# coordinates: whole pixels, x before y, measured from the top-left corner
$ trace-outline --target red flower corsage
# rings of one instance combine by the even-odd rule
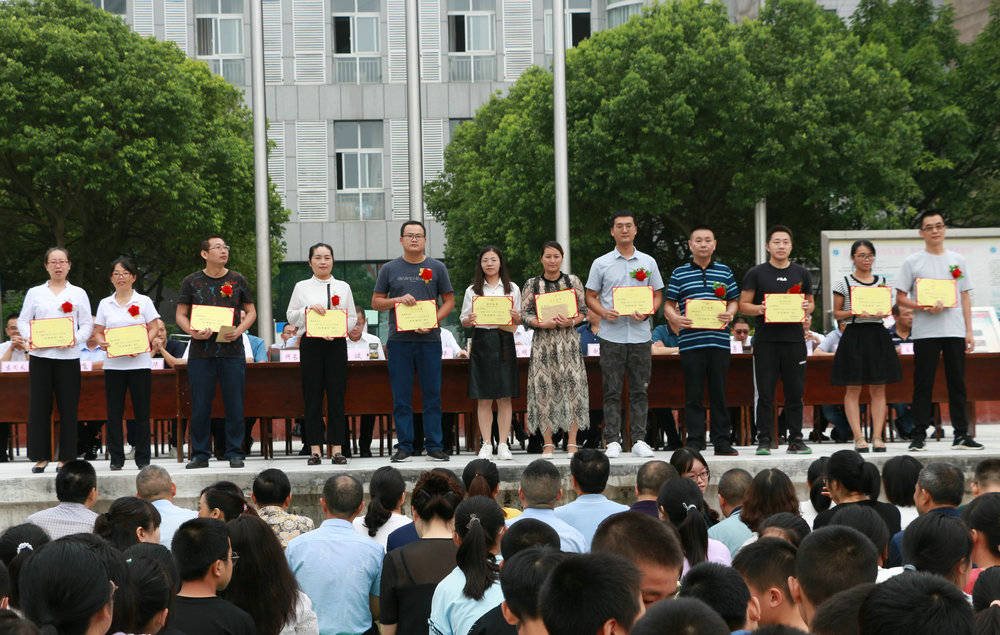
[[[644,281],[650,274],[648,270],[644,268],[640,268],[630,272],[630,276],[640,282]]]
[[[339,305],[340,303],[340,299],[339,295],[333,295],[331,298],[331,305],[335,307]]]
[[[138,317],[140,313],[140,309],[137,305],[133,304],[127,310],[129,314],[133,317]]]
[[[419,272],[419,276],[425,283],[429,283],[432,279],[433,275],[432,270],[428,268],[420,268]]]
[[[963,273],[959,266],[955,265],[949,267],[952,277],[955,279],[959,279],[963,277]]]
[[[802,292],[802,288],[800,283],[796,283],[791,287],[789,288],[788,293],[800,293]]]
[[[227,283],[221,287],[220,291],[223,297],[232,297],[233,293],[233,289],[231,284]]]
[[[719,298],[725,298],[726,294],[726,285],[718,282],[714,282],[713,285],[713,291],[715,296]]]
[[[64,313],[71,313],[73,310],[73,306],[69,301],[62,303],[61,308]]]

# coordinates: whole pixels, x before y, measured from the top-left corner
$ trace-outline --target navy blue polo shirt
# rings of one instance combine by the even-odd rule
[[[691,261],[675,269],[671,274],[666,292],[666,299],[676,302],[680,314],[684,316],[687,299],[722,299],[728,301],[738,300],[739,292],[733,273],[729,267],[712,260],[704,270]],[[707,347],[716,347],[730,350],[729,328],[721,330],[682,329],[679,334],[679,347],[681,351]],[[726,294],[721,298],[715,294],[715,284],[724,285]]]

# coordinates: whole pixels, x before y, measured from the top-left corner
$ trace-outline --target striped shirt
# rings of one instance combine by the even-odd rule
[[[666,299],[675,302],[681,315],[685,315],[686,299],[725,299],[727,302],[737,300],[740,292],[730,267],[712,260],[704,270],[692,262],[681,265],[672,272],[666,291]],[[679,347],[681,351],[707,347],[730,349],[729,328],[720,330],[682,329],[679,334]],[[725,296],[721,298],[716,295],[715,284],[725,286]]]

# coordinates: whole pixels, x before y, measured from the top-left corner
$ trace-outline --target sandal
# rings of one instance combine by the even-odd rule
[[[579,445],[574,443],[567,443],[567,453],[570,454],[574,454],[578,451],[579,447]],[[574,448],[571,451],[570,448]]]
[[[855,440],[854,444],[854,448],[856,452],[861,453],[869,453],[869,446],[867,442],[863,440]]]
[[[337,465],[343,465],[348,463],[347,459],[342,453],[338,452],[334,454],[331,463]]]
[[[543,445],[543,450],[541,454],[544,457],[552,457],[554,453],[555,445],[551,443],[547,443]],[[552,449],[546,452],[545,448],[550,448]]]
[[[873,451],[877,453],[883,453],[887,451],[886,445],[883,441],[883,443],[873,442]]]
[[[322,460],[320,455],[313,453],[307,460],[307,465],[313,466],[321,464]]]

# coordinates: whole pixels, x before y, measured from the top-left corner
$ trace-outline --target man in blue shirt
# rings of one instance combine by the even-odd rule
[[[326,520],[315,530],[301,535],[289,541],[285,555],[302,591],[309,597],[318,618],[320,633],[364,633],[372,627],[374,610],[379,595],[382,564],[385,553],[380,544],[354,530],[352,523],[363,507],[363,488],[360,482],[350,475],[343,474],[329,477],[324,485],[320,503]]]
[[[594,449],[581,449],[573,455],[570,464],[571,480],[578,497],[573,501],[555,509],[555,515],[576,529],[583,535],[588,552],[597,527],[608,517],[619,512],[628,511],[628,507],[610,500],[603,494],[610,474],[610,461],[604,454]]]
[[[628,372],[629,383],[629,418],[633,455],[646,458],[653,457],[653,451],[644,440],[648,407],[647,390],[651,369],[650,323],[648,315],[635,311],[628,315],[621,315],[614,307],[614,288],[620,287],[650,286],[653,294],[652,316],[661,306],[663,284],[657,264],[652,257],[637,250],[634,245],[638,225],[633,213],[622,211],[613,215],[611,233],[616,243],[615,249],[593,261],[586,285],[586,299],[588,310],[601,318],[598,335],[601,346],[600,364],[602,372],[605,425],[604,435],[608,457],[615,458],[621,454],[621,398],[624,376]]]
[[[726,382],[730,359],[729,325],[737,312],[739,293],[734,276],[729,267],[715,261],[713,257],[717,245],[713,230],[704,226],[698,226],[691,231],[688,242],[693,261],[680,266],[672,272],[667,288],[664,313],[674,330],[679,333],[679,349],[685,384],[685,420],[688,432],[686,445],[700,451],[706,449],[706,410],[702,402],[707,382],[711,412],[711,437],[715,455],[734,456],[738,454],[732,446],[730,422],[725,398]],[[719,324],[717,329],[693,328],[693,321],[687,314],[687,303],[693,300],[723,301],[717,316]]]
[[[565,552],[584,553],[588,550],[588,543],[581,532],[557,516],[554,510],[556,504],[562,497],[561,476],[557,468],[547,459],[537,459],[526,467],[522,473],[519,492],[519,496],[524,506],[523,513],[506,521],[507,528],[524,519],[534,518],[552,527],[560,535],[561,550]]]

